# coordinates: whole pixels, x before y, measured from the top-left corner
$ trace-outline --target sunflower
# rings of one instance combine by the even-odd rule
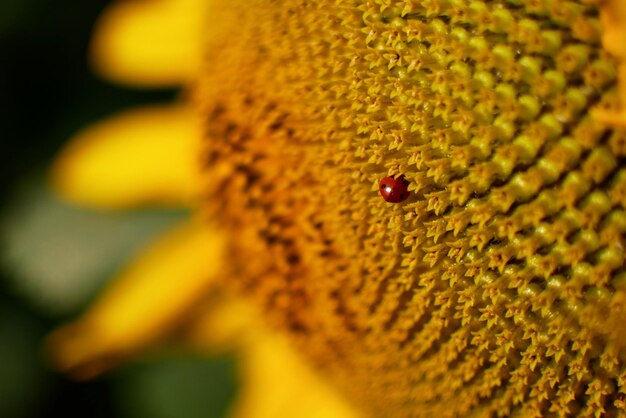
[[[196,347],[204,347],[236,321],[241,332],[234,339],[248,354],[265,348],[267,357],[258,357],[261,366],[285,363],[291,346],[307,361],[274,378],[289,386],[288,371],[313,366],[310,383],[292,395],[299,401],[339,393],[321,417],[355,413],[338,399],[347,399],[371,416],[611,416],[624,414],[626,393],[626,340],[621,333],[626,311],[625,255],[626,210],[626,110],[626,7],[622,1],[508,0],[488,2],[470,0],[272,1],[188,1],[114,4],[96,33],[94,50],[101,70],[118,80],[153,85],[181,82],[189,86],[181,105],[131,112],[90,128],[71,143],[54,168],[56,188],[76,202],[114,208],[150,203],[185,203],[194,206],[197,217],[156,244],[81,318],[52,336],[59,368],[88,378],[173,333]],[[390,204],[379,196],[379,181],[390,176],[408,181],[409,199]]]

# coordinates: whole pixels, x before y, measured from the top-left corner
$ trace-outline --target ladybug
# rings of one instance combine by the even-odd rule
[[[385,201],[392,203],[399,203],[407,199],[410,195],[408,188],[409,183],[402,175],[395,179],[393,176],[388,176],[382,179],[379,184],[379,190],[381,195]]]

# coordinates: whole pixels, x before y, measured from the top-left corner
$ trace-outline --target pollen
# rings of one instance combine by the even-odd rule
[[[626,134],[612,118],[595,117],[592,109],[621,114],[619,69],[623,59],[603,43],[605,8],[612,1],[564,0],[432,0],[304,1],[214,1],[216,27],[209,28],[205,71],[194,92],[206,131],[206,211],[231,232],[230,250],[233,285],[265,311],[269,322],[289,335],[293,343],[351,399],[369,409],[372,416],[415,417],[424,416],[611,416],[626,413],[626,339],[621,335],[625,312],[626,176]],[[378,196],[379,179],[403,175],[408,182],[409,200],[391,206]]]

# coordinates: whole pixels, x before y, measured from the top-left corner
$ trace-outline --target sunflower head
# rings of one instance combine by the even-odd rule
[[[626,136],[609,121],[622,120],[617,82],[623,49],[605,46],[606,37],[623,36],[623,29],[604,31],[609,6],[624,11],[612,1],[601,10],[595,2],[555,0],[551,1],[291,1],[261,1],[214,3],[213,18],[222,23],[210,30],[205,67],[196,90],[206,132],[207,207],[231,234],[231,273],[238,287],[252,298],[342,388],[383,415],[406,416],[529,413],[613,412],[624,407],[622,339],[619,332],[625,311],[624,234],[626,230]],[[379,181],[388,176],[405,176],[411,196],[401,204],[386,203],[378,194]]]
[[[620,331],[626,314],[625,238],[626,234],[626,48],[626,7],[621,0],[502,0],[487,2],[471,0],[271,1],[212,1],[207,13],[212,24],[193,26],[204,30],[203,68],[186,78],[195,80],[190,98],[200,118],[203,143],[175,139],[174,133],[194,126],[186,110],[167,129],[151,129],[152,136],[169,132],[163,142],[134,140],[135,152],[124,146],[114,153],[135,156],[140,149],[158,149],[141,163],[149,166],[147,181],[141,180],[124,164],[116,168],[117,185],[132,177],[138,190],[122,197],[115,187],[86,201],[117,207],[155,200],[191,201],[210,222],[192,223],[153,248],[80,321],[55,335],[60,367],[92,374],[154,342],[184,321],[191,322],[191,338],[213,334],[215,327],[202,327],[206,312],[199,308],[218,287],[232,287],[245,296],[342,391],[376,416],[583,416],[624,414],[626,394],[626,340]],[[62,162],[63,188],[90,197],[90,181],[80,183],[78,174],[106,172],[93,152],[74,173]],[[401,202],[386,202],[379,194],[380,181],[389,177],[407,181],[409,197]],[[134,130],[145,133],[150,124],[132,116]],[[169,108],[166,118],[149,119],[159,128],[176,112]],[[177,71],[160,74],[164,81]],[[245,346],[253,353],[254,339]]]

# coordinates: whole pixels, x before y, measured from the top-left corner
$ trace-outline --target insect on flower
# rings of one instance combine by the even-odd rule
[[[408,188],[409,183],[402,175],[395,179],[393,176],[388,176],[382,179],[379,184],[379,190],[381,195],[385,201],[392,203],[399,203],[407,199],[410,195]]]

